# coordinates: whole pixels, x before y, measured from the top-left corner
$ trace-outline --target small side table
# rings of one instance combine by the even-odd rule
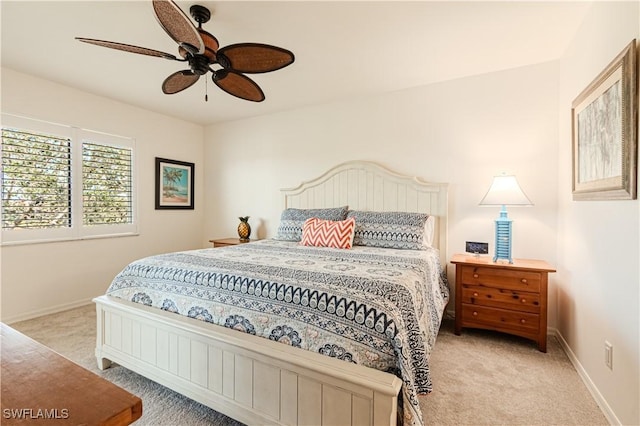
[[[251,242],[249,241],[251,240],[245,241],[241,240],[238,238],[224,238],[222,239],[213,239],[208,241],[212,244],[214,248],[237,245],[247,243]]]
[[[520,336],[536,341],[539,350],[546,353],[547,339],[547,297],[548,273],[556,272],[554,268],[543,260],[514,259],[512,264],[494,262],[488,258],[477,258],[470,255],[457,254],[450,260],[456,267],[455,335],[459,335],[463,327],[493,330]]]

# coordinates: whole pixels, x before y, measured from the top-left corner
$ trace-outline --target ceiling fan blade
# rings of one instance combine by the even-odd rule
[[[211,63],[216,63],[216,54],[219,48],[219,43],[216,37],[204,30],[198,28],[198,31],[202,38],[203,42],[205,46],[205,50],[204,55],[208,58]]]
[[[76,39],[82,42],[124,51],[134,53],[157,57],[174,60],[178,60],[174,55],[167,53],[151,49],[120,43],[115,42],[92,39],[76,37]]]
[[[163,93],[168,94],[174,94],[186,89],[191,86],[197,82],[200,76],[196,74],[189,70],[183,70],[172,74],[163,81],[162,88]]]
[[[157,20],[170,37],[181,46],[193,54],[200,54],[204,53],[205,47],[204,43],[197,29],[183,11],[171,0],[153,0],[153,7]]]
[[[218,50],[218,61],[223,67],[244,73],[261,73],[273,71],[283,68],[293,63],[295,59],[294,54],[290,51],[279,47],[257,43],[241,43],[227,46]],[[223,62],[227,60],[228,64]]]
[[[255,102],[262,102],[265,98],[264,94],[258,85],[251,79],[237,72],[230,70],[221,69],[215,72],[213,76],[213,80],[216,85],[223,90],[228,93],[239,98]]]

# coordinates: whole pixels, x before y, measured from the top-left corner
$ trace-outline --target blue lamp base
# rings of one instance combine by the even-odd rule
[[[507,217],[507,213],[506,206],[503,204],[499,218],[495,220],[496,235],[495,240],[495,254],[493,259],[494,263],[500,259],[506,259],[511,265],[513,261],[511,254],[512,244],[512,220]]]

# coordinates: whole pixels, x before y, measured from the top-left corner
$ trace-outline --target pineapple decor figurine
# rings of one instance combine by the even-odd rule
[[[238,230],[238,234],[241,241],[249,241],[251,232],[251,228],[248,222],[249,218],[249,216],[245,216],[247,217],[239,217],[240,222],[237,229]]]

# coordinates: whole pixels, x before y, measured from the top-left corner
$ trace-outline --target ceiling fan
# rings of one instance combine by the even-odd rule
[[[77,37],[78,41],[114,49],[188,63],[190,69],[175,72],[165,79],[161,87],[165,94],[174,94],[186,89],[196,83],[201,76],[211,72],[213,82],[224,91],[239,98],[260,103],[266,98],[260,87],[243,73],[262,73],[274,71],[285,67],[294,62],[294,54],[288,50],[279,47],[258,43],[239,43],[220,48],[217,38],[202,28],[202,24],[208,22],[211,16],[209,9],[200,5],[190,6],[190,15],[198,24],[197,28],[173,0],[152,0],[153,9],[160,25],[179,46],[178,51],[180,58],[168,53],[146,48],[115,42]],[[216,69],[212,68],[216,64]]]

